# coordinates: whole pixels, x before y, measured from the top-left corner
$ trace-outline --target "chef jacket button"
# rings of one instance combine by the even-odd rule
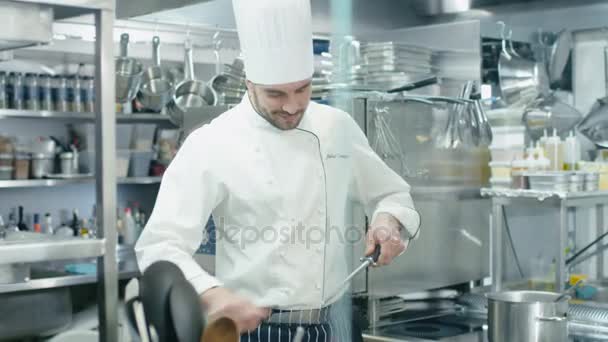
[[[316,250],[317,253],[322,253],[323,249],[321,247],[317,247]]]
[[[319,289],[320,291],[321,287],[319,283],[316,283],[316,286],[315,286],[318,291]]]
[[[285,251],[282,251],[278,254],[283,258],[285,258],[286,254]]]

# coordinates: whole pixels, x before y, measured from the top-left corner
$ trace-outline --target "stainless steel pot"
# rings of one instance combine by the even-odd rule
[[[534,291],[509,291],[488,294],[488,334],[490,342],[568,342],[567,320],[568,304],[568,297],[558,302],[554,301],[561,295],[557,293]]]
[[[136,95],[139,89],[143,72],[143,67],[141,63],[135,59],[127,57],[128,53],[127,48],[128,50],[129,35],[125,33],[121,35],[120,48],[120,57],[117,58],[115,65],[116,100],[119,103],[126,103],[132,100]]]
[[[188,40],[185,45],[185,60],[184,71],[186,78],[176,86],[172,101],[168,104],[168,113],[172,121],[177,125],[181,125],[185,113],[193,110],[195,111],[201,107],[215,105],[217,101],[217,95],[213,89],[204,82],[195,79],[192,52],[192,45]]]
[[[146,109],[149,109],[153,111],[159,111],[163,109],[165,105],[171,101],[174,88],[174,81],[172,75],[165,69],[161,67],[160,52],[160,39],[158,36],[154,36],[152,41],[153,49],[153,59],[154,65],[146,70],[143,74],[141,88],[138,94],[138,99]]]

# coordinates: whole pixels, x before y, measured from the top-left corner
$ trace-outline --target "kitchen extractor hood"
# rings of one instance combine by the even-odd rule
[[[12,50],[19,48],[50,43],[52,39],[53,9],[49,6],[32,3],[28,3],[0,0],[0,23],[2,23],[0,31],[0,51]]]
[[[444,14],[449,14],[462,12],[470,10],[473,4],[473,0],[412,0],[412,6],[418,14],[426,16],[432,16]]]
[[[116,17],[119,19],[125,19],[156,13],[162,12],[185,7],[201,3],[209,2],[212,0],[175,0],[171,1],[161,0],[116,0]]]

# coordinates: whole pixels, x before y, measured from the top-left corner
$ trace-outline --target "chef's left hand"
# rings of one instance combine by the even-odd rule
[[[381,253],[376,264],[378,266],[389,265],[393,259],[402,254],[407,249],[407,242],[404,242],[401,236],[400,229],[400,222],[394,217],[387,213],[379,213],[370,227],[367,234],[367,238],[365,255],[367,256],[372,255],[376,245],[381,245]]]

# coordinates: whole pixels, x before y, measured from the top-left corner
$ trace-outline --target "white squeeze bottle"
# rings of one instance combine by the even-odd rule
[[[133,217],[131,212],[131,208],[125,208],[124,223],[124,243],[128,245],[133,245],[137,242],[138,236],[138,231]]]
[[[557,134],[555,128],[553,131],[553,135],[547,138],[545,144],[544,148],[546,157],[550,160],[550,171],[557,171],[562,170],[563,164],[563,147],[562,142],[560,138]]]
[[[577,165],[581,158],[580,151],[580,145],[578,140],[573,131],[571,131],[569,135],[565,140],[564,157],[564,170],[571,171],[576,171]]]
[[[544,151],[546,144],[548,137],[547,129],[544,129],[543,132],[543,136],[539,139],[538,143],[540,148],[542,148]]]

